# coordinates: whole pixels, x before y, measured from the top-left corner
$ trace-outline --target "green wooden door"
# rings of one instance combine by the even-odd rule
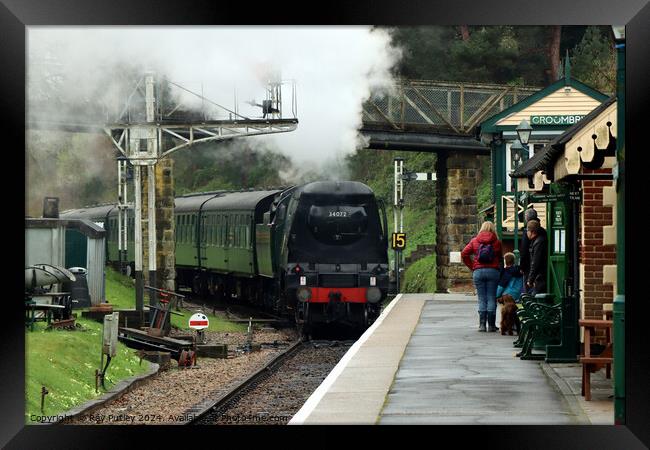
[[[578,245],[578,216],[580,207],[579,192],[572,192],[571,186],[555,183],[551,184],[551,194],[557,194],[555,198],[549,199],[547,206],[547,219],[549,240],[548,291],[555,294],[556,301],[562,301],[560,339],[558,344],[546,346],[546,362],[576,362],[579,351],[579,330],[578,325],[579,313],[578,266],[579,262]]]
[[[78,267],[82,267],[87,268],[87,237],[85,236],[79,231],[75,229],[66,229],[65,238],[65,268]]]
[[[550,224],[548,231],[548,269],[547,281],[548,279],[547,291],[554,294],[556,299],[561,299],[564,295],[565,280],[567,279],[568,261],[570,250],[570,242],[568,241],[569,229],[567,222],[569,218],[568,215],[567,201],[561,200],[547,202],[547,224]]]

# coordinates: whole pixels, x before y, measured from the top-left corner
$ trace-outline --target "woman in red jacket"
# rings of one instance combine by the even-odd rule
[[[495,332],[499,329],[495,326],[496,316],[496,294],[502,258],[502,248],[495,231],[495,225],[491,222],[487,221],[482,224],[479,234],[470,241],[461,253],[462,259],[466,266],[472,270],[473,281],[476,288],[478,297],[479,331],[486,332],[486,320],[487,320],[490,332]],[[475,255],[472,260],[470,255]]]

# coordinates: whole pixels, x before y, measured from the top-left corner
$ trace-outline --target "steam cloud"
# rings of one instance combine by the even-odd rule
[[[220,27],[28,27],[28,61],[29,111],[36,111],[48,101],[48,83],[55,85],[58,95],[67,102],[91,105],[100,101],[116,107],[125,101],[118,83],[125,82],[122,68],[134,65],[161,73],[185,87],[233,110],[236,90],[238,112],[249,117],[261,118],[261,109],[243,103],[255,99],[258,104],[264,98],[266,75],[279,69],[283,80],[296,79],[298,129],[290,133],[251,138],[267,147],[275,147],[292,158],[299,167],[332,166],[332,162],[355,150],[359,141],[357,130],[361,122],[361,105],[373,90],[388,88],[392,81],[390,71],[401,55],[398,49],[391,47],[389,34],[385,31],[366,27]],[[284,117],[291,115],[291,88],[286,85],[283,89]],[[68,114],[84,114],[82,110],[64,112]]]

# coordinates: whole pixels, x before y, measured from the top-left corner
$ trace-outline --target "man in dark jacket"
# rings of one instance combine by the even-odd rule
[[[547,238],[546,230],[542,227],[537,215],[537,211],[531,207],[525,211],[525,225],[522,233],[519,266],[523,273],[526,280],[530,269],[530,252],[529,254],[530,241],[527,234],[527,224],[532,220],[540,224],[538,234],[542,235]]]
[[[538,221],[532,220],[527,223],[527,236],[530,242],[529,248],[530,260],[530,267],[526,279],[526,288],[529,293],[534,294],[546,292],[547,256],[547,239],[546,234],[540,233],[541,226]]]

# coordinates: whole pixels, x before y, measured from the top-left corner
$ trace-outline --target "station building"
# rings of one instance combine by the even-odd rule
[[[479,213],[494,221],[505,252],[514,250],[515,208],[515,190],[518,198],[518,229],[523,230],[524,211],[531,206],[536,209],[542,225],[548,232],[548,266],[547,281],[548,291],[560,298],[576,299],[576,319],[603,319],[603,311],[610,308],[616,291],[616,193],[613,171],[616,161],[616,96],[609,97],[570,77],[570,62],[565,58],[563,78],[482,123],[477,133],[483,143],[491,147],[492,205]],[[517,165],[512,144],[518,139],[516,129],[524,118],[532,127],[529,143],[520,154],[520,161]]]
[[[569,277],[575,276],[578,281],[575,286],[579,291],[581,319],[602,319],[605,310],[610,308],[616,292],[616,190],[614,175],[616,160],[617,107],[615,95],[604,102],[580,121],[550,143],[530,159],[513,172],[518,188],[525,196],[547,198],[552,208],[546,216],[550,226],[549,235],[549,280],[558,283],[563,281],[558,269],[560,260],[567,266],[575,265],[576,274],[566,273]],[[567,216],[576,218],[574,225],[567,220]],[[543,193],[552,193],[545,197]]]

